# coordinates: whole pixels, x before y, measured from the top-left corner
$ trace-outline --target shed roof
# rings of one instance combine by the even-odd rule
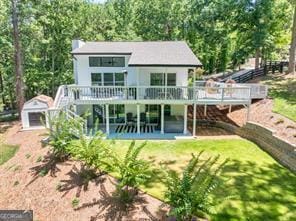
[[[85,54],[89,55],[90,54],[98,54],[105,55],[103,54],[122,55],[131,55],[128,64],[130,66],[177,66],[192,67],[201,66],[202,64],[189,47],[185,41],[151,41],[147,42],[87,42],[79,48],[73,50],[71,54],[78,55]]]
[[[52,107],[54,102],[52,98],[48,96],[44,95],[39,95],[35,97],[34,97],[25,103],[29,103],[35,100],[45,103],[49,108]]]

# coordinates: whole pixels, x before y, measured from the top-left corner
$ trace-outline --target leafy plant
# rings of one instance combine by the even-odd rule
[[[43,177],[48,173],[48,169],[45,169],[45,168],[41,170],[40,171],[38,174],[39,176]]]
[[[118,156],[114,155],[114,166],[120,177],[117,187],[117,192],[122,202],[126,203],[130,203],[133,201],[134,197],[137,193],[137,188],[142,184],[146,182],[150,177],[151,172],[150,171],[150,167],[149,162],[142,159],[139,159],[139,155],[142,150],[146,144],[145,142],[138,146],[135,145],[135,141],[132,141],[123,159]]]
[[[219,165],[218,165],[219,155],[213,158],[209,158],[202,162],[200,158],[203,152],[201,152],[196,156],[192,153],[192,158],[182,173],[182,176],[180,177],[174,172],[170,171],[167,175],[167,179],[166,183],[167,189],[165,195],[169,203],[172,207],[170,214],[174,216],[179,220],[185,221],[186,220],[192,220],[196,216],[204,216],[208,213],[211,213],[212,201],[210,196],[211,192],[217,188],[218,184],[218,180],[217,178],[219,173],[226,162],[226,161]]]
[[[77,138],[78,134],[82,134],[83,128],[82,123],[82,119],[78,118],[74,119],[74,118],[68,116],[65,111],[60,111],[53,117],[49,120],[50,127],[50,131],[49,136],[50,142],[49,142],[53,149],[53,153],[56,157],[60,159],[64,159],[68,157],[67,147],[68,147],[72,140]]]
[[[82,161],[84,166],[86,170],[98,170],[102,173],[103,170],[108,168],[109,170],[111,167],[110,160],[109,160],[111,155],[111,151],[107,142],[105,142],[104,138],[105,134],[100,131],[99,131],[92,137],[88,137],[82,134],[80,135],[80,139],[77,141],[72,142],[71,145],[69,145],[67,149],[70,154],[76,159]]]
[[[78,198],[74,198],[71,203],[73,208],[77,207],[79,204],[79,199]]]
[[[26,159],[30,158],[32,156],[28,153],[25,155]]]
[[[43,157],[42,159],[42,156],[38,156],[38,158],[36,160],[37,163],[42,161]]]

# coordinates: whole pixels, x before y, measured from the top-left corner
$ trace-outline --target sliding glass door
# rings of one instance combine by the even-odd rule
[[[148,123],[155,124],[156,124],[160,125],[161,119],[161,105],[146,105],[145,108],[146,114],[147,112],[148,119]],[[171,106],[169,105],[164,105],[164,116],[166,117],[171,116]]]
[[[109,120],[110,124],[118,124],[125,123],[125,106],[122,104],[110,104],[109,107]],[[106,122],[106,114],[105,105],[93,105],[93,123],[105,124]]]

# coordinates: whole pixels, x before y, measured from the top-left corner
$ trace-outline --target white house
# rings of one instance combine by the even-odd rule
[[[73,49],[72,54],[73,55],[75,84],[62,86],[58,90],[53,107],[59,109],[63,107],[73,116],[80,116],[88,112],[87,127],[91,129],[98,121],[100,126],[108,135],[127,133],[130,137],[150,134],[160,137],[166,134],[180,134],[191,135],[187,128],[187,106],[192,105],[196,110],[196,105],[213,105],[220,104],[227,105],[238,104],[248,106],[251,100],[250,95],[250,88],[245,86],[219,84],[198,86],[188,84],[188,77],[190,72],[194,72],[196,68],[202,66],[201,63],[184,41],[125,42],[85,42],[75,39],[72,44]],[[194,111],[192,132],[195,136],[196,120],[196,111]],[[70,106],[74,107],[71,112]]]

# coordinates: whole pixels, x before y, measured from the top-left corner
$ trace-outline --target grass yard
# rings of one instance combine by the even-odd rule
[[[0,129],[0,165],[4,164],[6,162],[15,155],[19,148],[19,146],[15,145],[11,145],[5,144],[3,134]]]
[[[14,156],[17,151],[19,147],[15,145],[9,145],[1,143],[1,140],[0,142],[0,165],[4,164],[6,162],[11,158]]]
[[[253,143],[242,139],[234,139],[232,140],[216,140],[182,141],[149,141],[141,154],[143,158],[150,160],[159,168],[166,166],[170,169],[179,172],[187,163],[191,157],[191,153],[199,153],[200,151],[205,150],[203,157],[206,158],[210,156],[221,155],[221,160],[229,158],[229,162],[224,168],[220,177],[222,184],[215,192],[213,196],[215,200],[216,208],[216,214],[212,216],[212,220],[288,220],[296,220],[296,175],[283,167],[272,158]],[[150,183],[142,188],[150,194],[163,200],[165,188],[163,181],[163,170],[159,169],[154,175]],[[124,153],[127,149],[131,141],[116,141],[114,148],[119,154]],[[138,144],[143,141],[137,141]]]
[[[269,86],[269,96],[273,97],[274,102],[273,111],[282,115],[292,120],[296,121],[296,78],[289,78],[285,79],[283,76],[273,75],[272,76],[268,76],[261,82]]]

